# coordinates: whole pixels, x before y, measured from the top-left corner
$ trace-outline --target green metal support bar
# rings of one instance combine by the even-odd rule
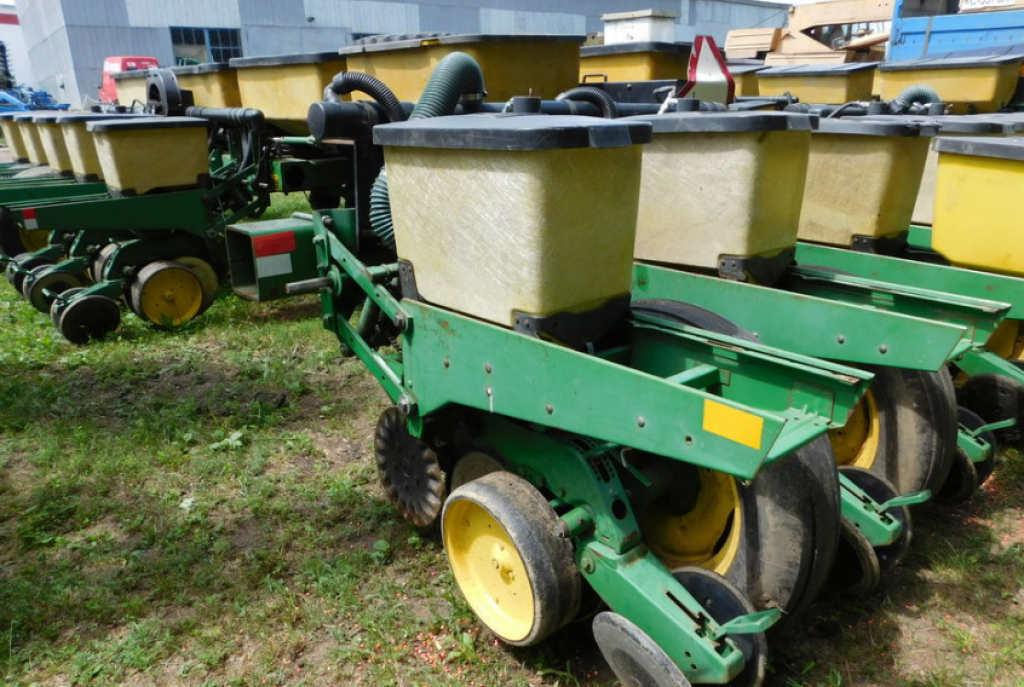
[[[22,188],[0,188],[0,205],[11,207],[32,207],[36,204],[90,196],[103,197],[107,192],[107,186],[103,183],[78,183],[80,184],[57,185],[53,184]]]
[[[806,355],[849,363],[888,366],[931,371],[938,370],[966,348],[961,343],[966,329],[961,326],[827,299],[644,264],[635,264],[633,294],[635,299],[658,298],[687,302],[711,310],[751,332],[766,344]]]

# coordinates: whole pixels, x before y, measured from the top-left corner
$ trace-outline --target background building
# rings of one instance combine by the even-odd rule
[[[6,45],[8,65],[17,81],[21,83],[33,84],[35,79],[24,38],[24,34],[13,0],[0,0],[0,41]]]
[[[545,33],[582,35],[602,31],[601,14],[651,8],[677,14],[675,40],[689,40],[698,34],[711,34],[722,42],[729,27],[785,26],[787,6],[761,0],[477,0],[441,0],[435,3],[422,0],[16,0],[37,88],[48,90],[61,101],[79,105],[99,90],[103,58],[113,55],[152,55],[167,65],[185,57],[202,61],[225,61],[231,57],[330,51],[349,44],[361,37],[377,34],[430,32],[506,34]]]

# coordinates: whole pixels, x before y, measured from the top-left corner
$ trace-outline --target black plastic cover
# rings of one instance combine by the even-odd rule
[[[780,112],[751,111],[750,112],[716,113],[688,112],[671,112],[660,115],[642,115],[626,118],[621,121],[641,121],[652,123],[654,134],[689,133],[731,133],[769,131],[811,131],[813,122],[809,115]]]
[[[945,153],[1020,161],[1024,161],[1024,138],[1001,138],[963,137],[938,137],[932,146],[941,153]]]
[[[999,55],[956,57],[928,58],[882,63],[880,67],[881,72],[919,71],[941,69],[959,69],[982,68],[1015,63],[1019,64],[1024,63],[1024,54],[1011,54],[1009,55]]]
[[[197,75],[227,71],[233,68],[229,63],[224,62],[222,63],[207,63],[196,65],[181,66],[171,68],[171,70],[176,76],[187,75]]]
[[[615,148],[650,142],[652,135],[651,124],[642,121],[608,120],[580,116],[550,115],[473,114],[422,119],[377,126],[373,131],[374,143],[387,146],[449,149],[522,151],[593,147],[598,148]]]
[[[678,55],[688,55],[692,49],[692,43],[686,42],[660,42],[647,41],[641,42],[618,43],[598,46],[588,46],[581,48],[581,58],[625,54],[648,53],[660,53]]]
[[[872,70],[879,64],[875,62],[864,62],[862,63],[847,63],[828,65],[787,65],[768,68],[758,72],[758,78],[767,77],[767,78],[782,77],[797,75],[802,76],[843,76],[849,74]]]
[[[205,119],[186,117],[139,117],[89,122],[86,129],[90,132],[110,132],[165,129],[210,127],[212,123]]]
[[[500,42],[569,42],[582,44],[587,37],[579,35],[525,34],[465,34],[463,35],[444,35],[436,37],[401,41],[392,41],[370,44],[362,44],[341,48],[338,53],[343,56],[355,54],[401,50],[416,49],[427,46],[440,45],[450,46],[477,43]]]
[[[260,67],[271,67],[304,64],[316,64],[335,61],[339,61],[338,54],[334,52],[322,52],[319,53],[296,54],[240,58],[232,58],[229,62],[229,67],[238,69]]]
[[[909,117],[896,117],[891,121],[880,121],[876,118],[860,117],[837,118],[821,117],[817,129],[818,133],[833,134],[899,137],[925,137],[938,135],[938,129],[936,125],[908,121]]]
[[[60,124],[80,122],[103,121],[101,120],[135,118],[152,117],[152,115],[146,115],[127,113],[81,113],[71,114],[63,113],[58,116],[57,122]]]
[[[946,133],[969,134],[1008,134],[1014,132],[1014,127],[1011,122],[990,118],[967,118],[955,115],[930,117],[909,115],[867,115],[864,119],[875,121],[901,121],[937,127],[939,135]]]

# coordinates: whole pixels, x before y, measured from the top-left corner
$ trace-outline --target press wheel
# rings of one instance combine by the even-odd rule
[[[410,434],[407,428],[405,418],[397,407],[392,406],[384,411],[378,419],[375,435],[375,459],[379,478],[386,495],[405,520],[418,527],[427,527],[435,521],[440,513],[444,502],[445,487],[444,479],[436,453],[429,447]]]
[[[912,524],[909,508],[904,506],[889,509],[885,512],[901,524],[901,533],[899,538],[890,545],[875,547],[881,572],[885,573],[891,570],[903,559],[912,539]],[[880,506],[899,495],[892,484],[872,472],[858,468],[841,468],[840,473],[864,492]]]
[[[107,265],[110,259],[119,248],[119,244],[111,243],[106,245],[100,250],[92,261],[90,271],[93,281],[98,283],[107,279],[106,272]]]
[[[935,502],[949,505],[962,503],[970,499],[979,485],[979,478],[976,466],[965,451],[957,447],[954,462],[949,474],[943,486],[934,496]]]
[[[504,470],[503,464],[495,458],[487,454],[477,451],[471,451],[459,459],[454,466],[449,482],[449,486],[452,491],[463,485],[493,472]]]
[[[144,319],[159,327],[177,327],[190,321],[199,314],[203,301],[203,291],[200,279],[191,269],[175,261],[157,261],[149,264],[140,270],[130,289],[130,298],[133,310]]]
[[[881,566],[874,549],[863,533],[850,521],[844,518],[841,524],[841,539],[832,573],[829,579],[830,586],[839,593],[850,596],[864,596],[875,590],[881,581]]]
[[[632,622],[619,614],[611,612],[601,612],[593,620],[593,634],[602,654],[624,687],[691,687],[691,683],[666,653],[651,638]]]
[[[579,607],[581,588],[580,575],[574,560],[571,540],[558,536],[558,518],[543,495],[524,479],[507,472],[493,472],[459,487],[446,501],[442,515],[442,533],[447,557],[458,586],[470,607],[485,626],[503,641],[516,646],[534,646],[573,619]]]
[[[217,273],[209,262],[199,257],[193,256],[181,256],[176,259],[177,262],[191,269],[199,280],[202,290],[202,302],[199,314],[204,312],[215,302],[220,286],[220,280]]]
[[[45,292],[60,294],[70,289],[85,286],[85,280],[81,274],[67,270],[48,266],[34,268],[23,283],[24,296],[40,312],[48,313],[55,298]]]
[[[673,576],[701,605],[720,626],[737,617],[755,612],[754,608],[742,591],[722,577],[702,568],[686,567],[673,570]],[[728,683],[728,687],[759,687],[764,681],[767,669],[768,647],[765,633],[752,634],[730,635],[730,637],[743,654],[745,660],[744,669],[739,675]]]
[[[92,339],[98,339],[117,329],[120,323],[120,310],[116,301],[102,295],[90,295],[72,299],[65,306],[60,316],[59,329],[62,335],[70,342],[76,344],[83,344]]]
[[[86,289],[83,287],[75,287],[67,290],[57,299],[52,303],[49,312],[52,323],[59,330],[60,328],[60,319],[63,313],[66,304],[72,300],[78,294]]]

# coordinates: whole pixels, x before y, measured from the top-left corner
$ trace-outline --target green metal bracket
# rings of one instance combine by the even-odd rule
[[[970,376],[976,376],[982,374],[995,374],[1009,377],[1024,384],[1024,371],[1012,362],[1005,359],[990,351],[976,348],[966,352],[956,360],[956,365]]]
[[[840,473],[841,510],[843,517],[852,522],[874,547],[889,545],[896,541],[902,533],[902,526],[898,520],[886,514],[884,508],[872,499],[844,475]]]
[[[197,189],[193,190],[74,202],[42,206],[37,209],[37,220],[40,226],[52,230],[114,232],[119,231],[154,230],[178,230],[191,229],[204,231],[215,222],[214,212],[204,201],[207,191]]]
[[[901,284],[978,299],[987,299],[1008,304],[1012,307],[1006,316],[1015,319],[1024,319],[1024,279],[1010,276],[871,254],[798,242],[796,256],[797,261],[802,264],[824,266],[844,271],[862,277],[895,284]]]
[[[909,245],[915,248],[932,251],[932,228],[930,227],[915,225],[911,225],[907,233],[907,240]]]
[[[314,243],[315,229],[312,221],[295,218],[229,225],[225,232],[226,249],[233,292],[248,300],[266,301],[285,297],[288,284],[318,277],[317,260]]]
[[[947,292],[939,292],[906,285],[880,281],[842,274],[825,269],[798,266],[791,271],[786,281],[786,288],[807,294],[827,297],[963,326],[967,328],[968,341],[972,345],[984,344],[995,330],[1010,308],[1010,304],[961,296]]]
[[[777,623],[782,618],[782,612],[778,609],[769,609],[737,617],[720,626],[717,632],[713,633],[712,637],[716,639],[728,635],[756,634],[765,632]]]
[[[880,506],[880,511],[885,512],[891,509],[922,504],[930,500],[932,496],[930,489],[917,492],[909,493],[892,498]]]
[[[1012,427],[1016,425],[1018,421],[1014,418],[1004,420],[986,424],[974,430],[966,430],[966,428],[961,428],[970,433],[971,436],[977,437],[984,433]]]
[[[682,301],[709,309],[753,333],[766,344],[805,355],[851,363],[866,364],[932,371],[941,369],[958,351],[966,330],[961,326],[827,299],[644,264],[636,264],[633,271],[634,277],[633,294],[635,298],[659,298]]]

